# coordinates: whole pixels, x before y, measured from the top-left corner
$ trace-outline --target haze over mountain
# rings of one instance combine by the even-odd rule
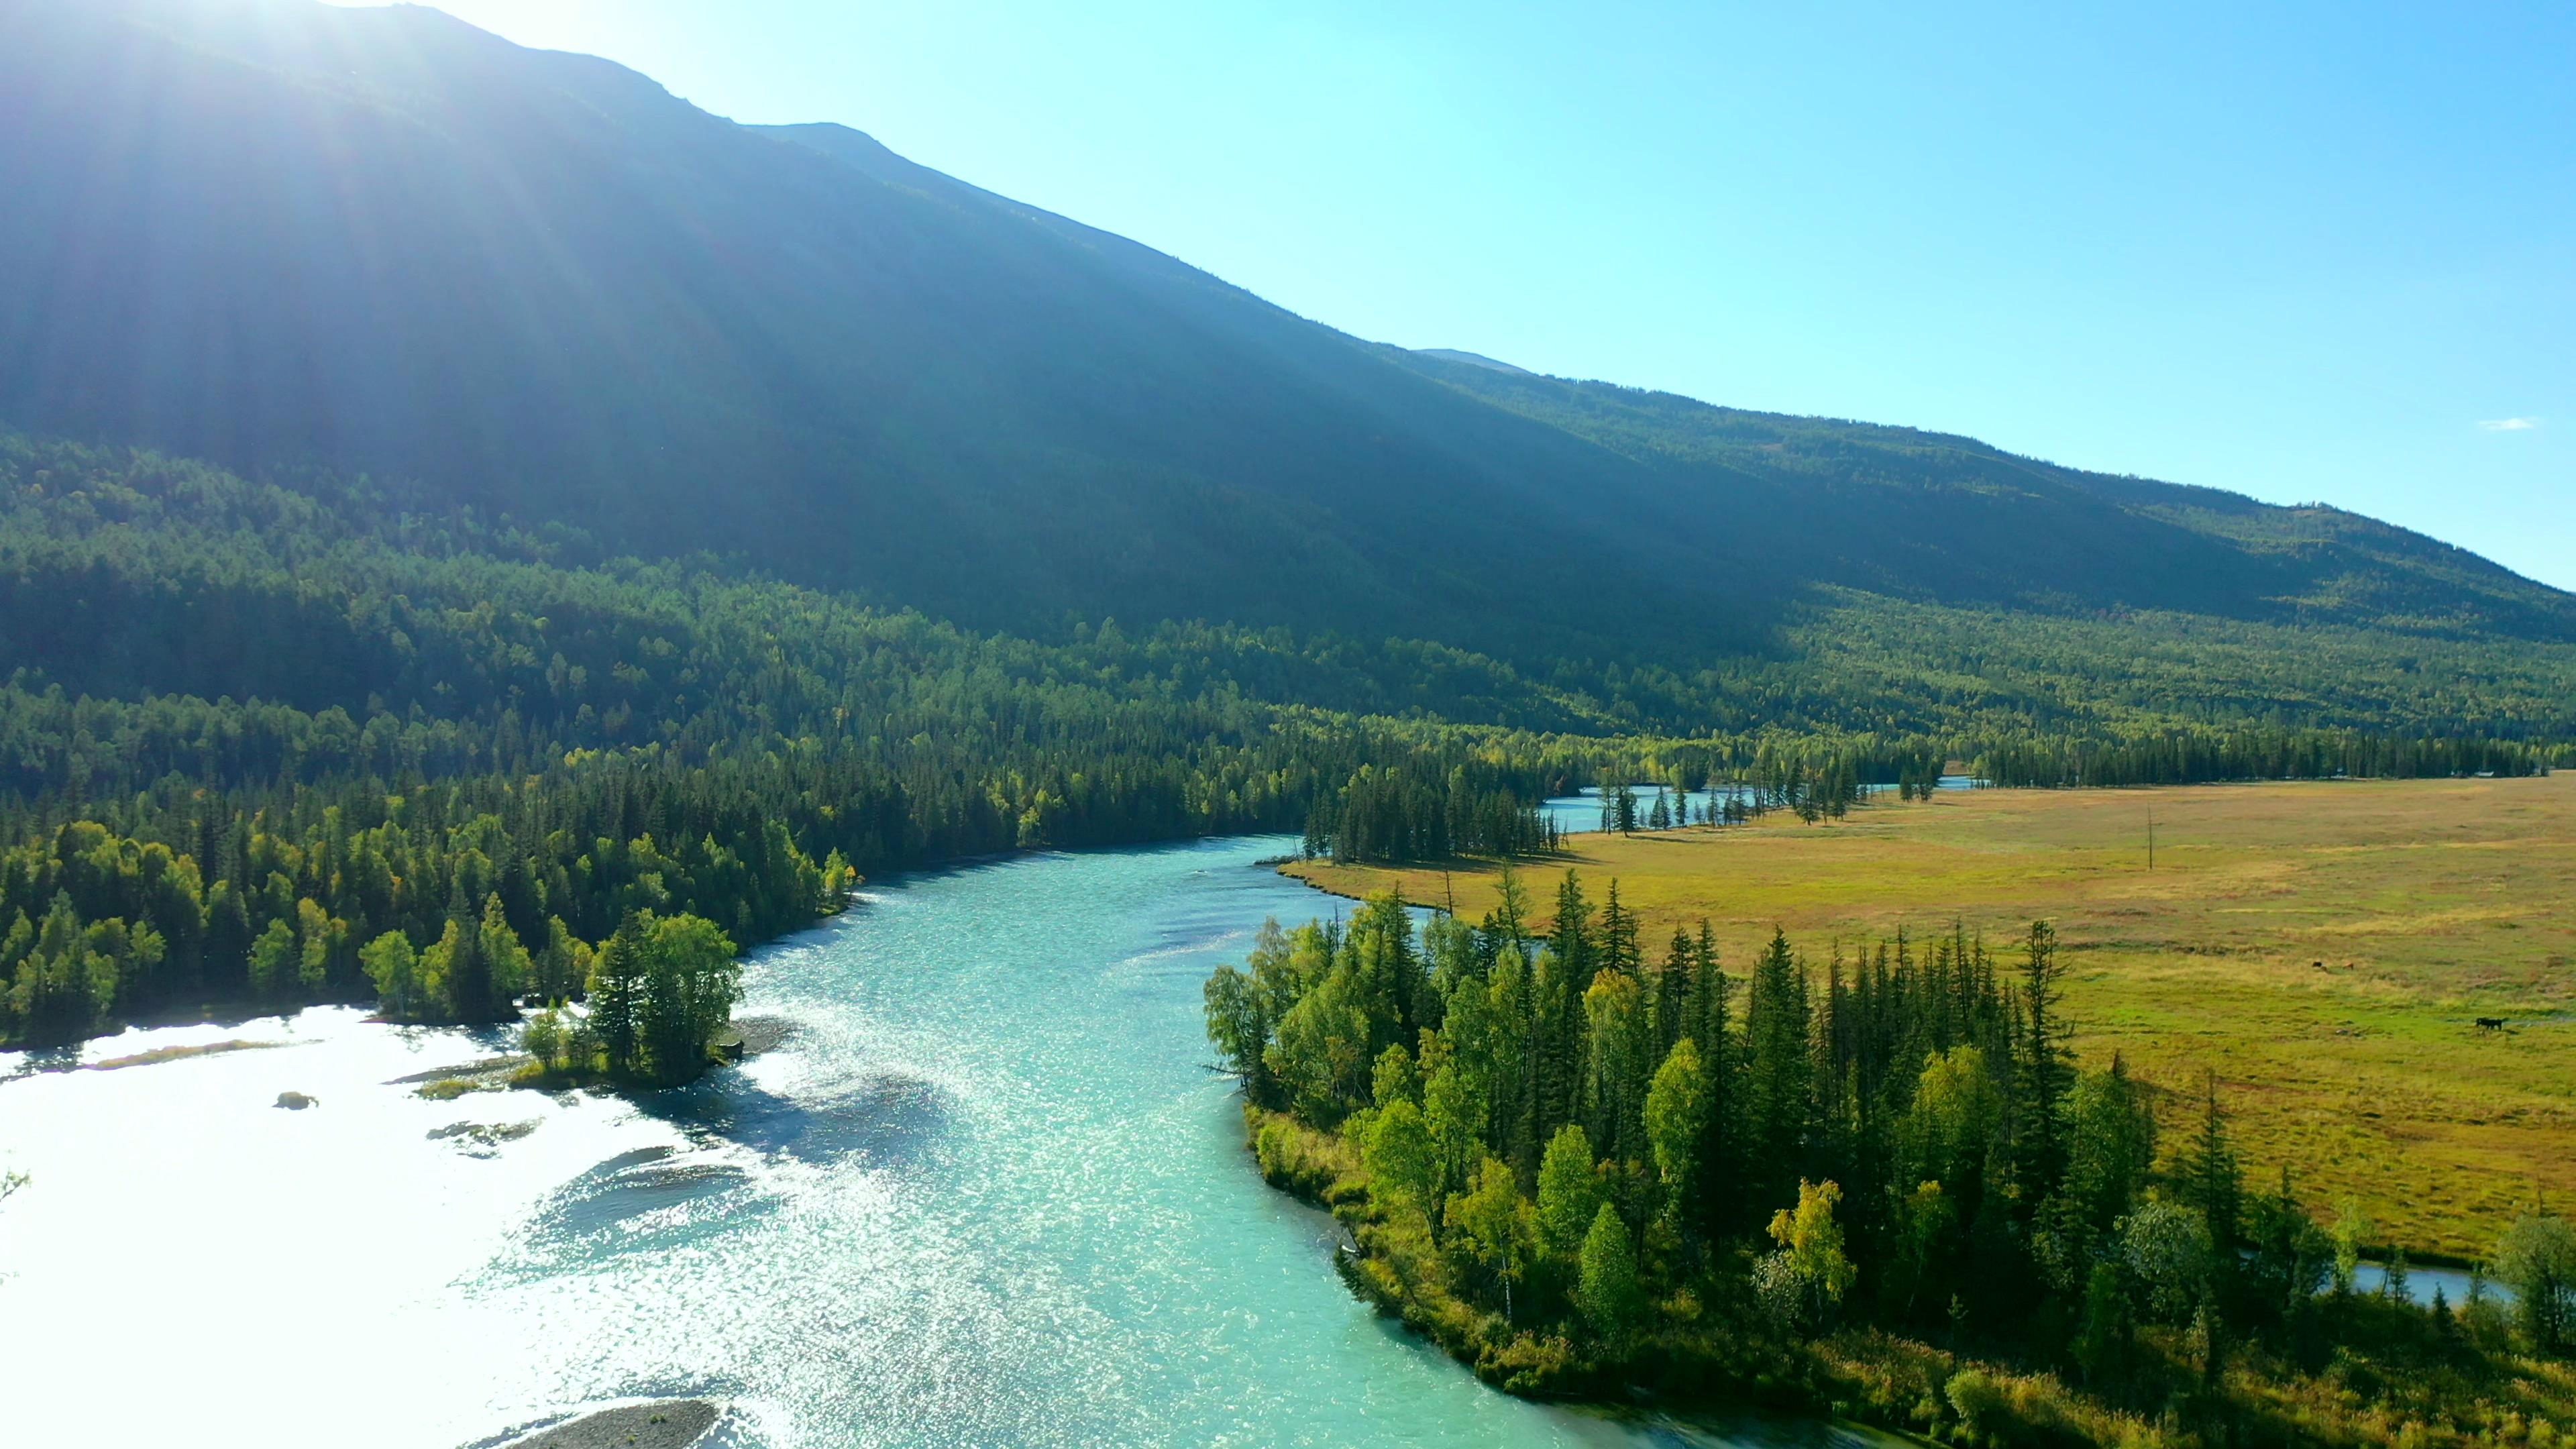
[[[1796,653],[1785,626],[1861,597],[2075,622],[2149,609],[2255,626],[2327,624],[2435,638],[2576,642],[2576,600],[2433,540],[2329,508],[2278,509],[2229,493],[2065,469],[1935,433],[1732,411],[1660,394],[1538,377],[1488,358],[1374,346],[1298,317],[1155,251],[925,170],[843,126],[744,127],[707,115],[610,62],[518,48],[430,10],[172,0],[0,6],[0,423],[41,434],[148,445],[282,478],[305,466],[405,480],[423,496],[559,528],[568,553],[712,554],[987,628],[1045,632],[1079,618],[1195,619],[1443,641],[1519,662],[1632,660],[1689,670],[1721,656]]]

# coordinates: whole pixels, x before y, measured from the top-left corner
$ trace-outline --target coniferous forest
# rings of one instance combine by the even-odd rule
[[[1011,849],[1097,846],[1222,833],[1302,831],[1307,852],[1366,862],[1546,856],[1561,840],[1538,801],[1580,787],[1739,785],[1727,818],[1774,807],[1829,820],[1874,784],[1927,790],[1951,759],[2004,785],[2137,784],[2252,777],[2533,772],[2551,767],[2559,747],[2529,739],[2165,723],[2122,738],[1999,730],[1980,714],[1850,709],[1803,726],[1681,736],[1624,730],[1642,674],[1610,669],[1591,692],[1533,683],[1499,662],[1435,649],[1199,625],[1073,624],[1050,640],[981,634],[713,561],[603,558],[577,534],[483,519],[387,485],[314,473],[260,482],[178,459],[7,436],[0,440],[0,639],[15,665],[0,694],[0,1032],[22,1044],[66,1043],[123,1021],[234,1006],[377,1000],[406,1019],[485,1021],[588,993],[603,946],[629,917],[696,917],[744,948],[828,915],[859,876]],[[1735,685],[1716,681],[1697,707],[1727,714]]]
[[[1952,930],[1804,960],[1783,936],[1731,977],[1703,924],[1652,940],[1609,881],[1597,905],[1571,870],[1544,903],[1507,874],[1498,905],[1476,926],[1442,913],[1421,926],[1393,894],[1372,898],[1347,921],[1264,929],[1244,966],[1221,966],[1205,986],[1208,1036],[1242,1083],[1258,1162],[1271,1182],[1333,1206],[1358,1237],[1342,1266],[1353,1287],[1509,1389],[1532,1394],[1764,1394],[1967,1442],[2300,1443],[2378,1438],[2402,1418],[2480,1432],[2517,1399],[2513,1381],[2565,1345],[2576,1300],[2576,1231],[2544,1210],[2514,1222],[2491,1259],[2509,1291],[2420,1306],[2404,1295],[2401,1253],[2379,1295],[2355,1292],[2359,1225],[2325,1229],[2293,1179],[2247,1182],[2214,1083],[2190,1104],[2186,1139],[2160,1143],[2151,1091],[2113,1060],[2079,1071],[2060,999],[2056,935],[2044,921],[2002,945]]]

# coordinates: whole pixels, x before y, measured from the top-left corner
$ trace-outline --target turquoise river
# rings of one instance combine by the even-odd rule
[[[1337,1226],[1264,1187],[1247,1159],[1231,1081],[1211,1070],[1200,1019],[1200,983],[1270,915],[1301,920],[1334,904],[1256,864],[1285,842],[1260,839],[1003,860],[874,884],[845,916],[751,958],[743,1009],[794,1023],[781,1048],[654,1100],[496,1091],[431,1102],[393,1079],[505,1051],[498,1034],[383,1027],[348,1009],[125,1034],[52,1058],[0,1055],[0,1164],[32,1178],[0,1211],[0,1363],[7,1366],[13,1443],[476,1446],[604,1400],[702,1393],[730,1406],[713,1442],[742,1446],[1489,1446],[1820,1443],[1847,1437],[1817,1424],[1698,1426],[1582,1415],[1501,1396],[1351,1299],[1331,1268]],[[263,1048],[92,1070],[147,1051],[231,1041]],[[273,1105],[290,1090],[319,1100],[300,1112]]]

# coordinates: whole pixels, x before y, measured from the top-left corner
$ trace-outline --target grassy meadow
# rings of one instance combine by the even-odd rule
[[[2206,1071],[2215,1073],[2251,1178],[2268,1185],[2285,1163],[2314,1207],[2349,1194],[2370,1214],[2373,1240],[2421,1255],[2480,1257],[2519,1206],[2576,1202],[2576,854],[2576,775],[2521,779],[2244,784],[2147,790],[1946,792],[1928,803],[1871,805],[1839,823],[1804,825],[1784,813],[1738,828],[1575,838],[1569,857],[1596,901],[1615,877],[1657,960],[1675,925],[1711,920],[1730,969],[1740,971],[1779,925],[1819,974],[1837,947],[1849,955],[1896,933],[1946,933],[1955,918],[2004,952],[2033,918],[2052,920],[2061,936],[2067,1006],[2088,1062],[2119,1052],[2143,1078],[2164,1088],[2169,1143],[2178,1141]],[[1396,885],[1409,900],[1479,917],[1494,897],[1495,866],[1380,869],[1311,861],[1284,868],[1323,890],[1354,896]],[[1534,901],[1547,905],[1558,864],[1525,866]]]

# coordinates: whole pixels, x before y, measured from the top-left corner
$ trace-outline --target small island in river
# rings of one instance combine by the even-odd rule
[[[620,1406],[591,1412],[507,1443],[501,1449],[686,1449],[702,1440],[721,1416],[721,1406],[705,1399],[675,1399]]]

